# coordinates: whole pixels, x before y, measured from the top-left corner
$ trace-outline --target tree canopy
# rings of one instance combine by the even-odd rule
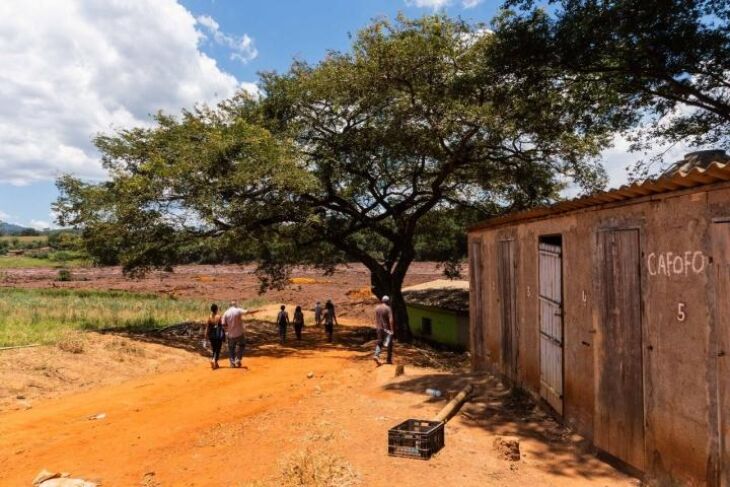
[[[670,147],[680,142],[695,146],[727,146],[730,141],[730,4],[725,0],[668,0],[657,2],[638,0],[550,0],[546,8],[531,0],[507,0],[505,11],[494,21],[503,69],[514,74],[517,79],[560,79],[582,91],[599,105],[608,102],[616,106],[616,115],[626,129],[643,128],[629,134],[635,149],[640,150],[659,145]],[[639,174],[646,175],[651,165],[642,165]]]
[[[111,180],[98,184],[85,183],[68,175],[58,180],[61,196],[56,205],[62,223],[81,227],[90,253],[103,256],[113,245],[127,273],[174,265],[192,244],[202,242],[258,262],[263,288],[285,282],[293,265],[312,264],[329,271],[336,263],[355,260],[369,268],[374,293],[390,295],[401,339],[409,336],[401,288],[409,266],[419,253],[448,261],[462,251],[466,223],[482,218],[553,201],[570,181],[587,193],[603,186],[606,176],[593,159],[608,142],[617,122],[612,105],[598,106],[551,79],[517,82],[495,62],[497,41],[484,27],[435,15],[414,20],[376,21],[358,33],[349,52],[329,52],[319,64],[295,62],[287,72],[261,74],[261,95],[255,98],[242,94],[215,107],[199,107],[176,116],[157,114],[154,127],[122,130],[95,138]]]

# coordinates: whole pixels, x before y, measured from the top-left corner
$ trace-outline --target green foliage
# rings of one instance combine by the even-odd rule
[[[600,110],[608,109],[619,128],[628,129],[638,126],[642,129],[631,134],[634,150],[647,149],[658,143],[669,147],[682,141],[698,146],[726,147],[730,141],[730,5],[726,0],[670,0],[659,2],[639,0],[553,0],[548,11],[531,0],[513,0],[506,3],[507,8],[495,22],[497,44],[504,70],[523,83],[546,80],[564,85]],[[645,176],[652,165],[644,163],[637,168],[639,176]]]
[[[265,73],[260,83],[263,94],[258,100],[242,94],[213,108],[201,107],[176,117],[158,113],[155,127],[124,130],[95,138],[111,181],[91,185],[67,176],[58,181],[61,196],[55,206],[61,224],[79,228],[87,251],[99,262],[114,256],[129,274],[169,267],[204,251],[230,259],[258,258],[262,290],[284,284],[294,264],[315,264],[327,272],[343,260],[357,260],[369,268],[375,293],[390,294],[400,329],[407,338],[407,319],[400,289],[410,263],[420,255],[453,262],[464,253],[464,225],[479,218],[554,201],[569,179],[588,192],[603,186],[606,175],[591,160],[607,142],[613,121],[593,105],[576,103],[576,93],[566,97],[565,86],[548,83],[516,84],[494,62],[494,38],[480,25],[472,25],[437,15],[414,20],[376,21],[356,35],[350,52],[331,52],[316,66],[297,61],[283,74]]]
[[[58,270],[58,273],[56,281],[67,282],[72,280],[72,275],[70,270],[65,268]]]

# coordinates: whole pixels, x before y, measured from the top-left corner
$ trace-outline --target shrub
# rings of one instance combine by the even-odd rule
[[[72,275],[70,270],[68,269],[59,269],[58,274],[57,281],[67,282],[72,280]]]
[[[86,339],[83,333],[73,330],[71,330],[63,334],[57,343],[57,347],[61,350],[67,352],[76,354],[85,352]]]

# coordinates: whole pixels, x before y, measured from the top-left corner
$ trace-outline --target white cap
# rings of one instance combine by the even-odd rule
[[[389,296],[385,295],[381,298],[381,301],[386,302],[388,302],[390,300]]]

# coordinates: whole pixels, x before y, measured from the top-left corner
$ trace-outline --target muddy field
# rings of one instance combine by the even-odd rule
[[[77,268],[72,270],[72,280],[68,282],[58,282],[58,269],[7,269],[0,273],[0,286],[39,288],[61,287],[66,288],[115,290],[156,293],[221,303],[234,299],[244,300],[261,298],[271,303],[287,303],[293,305],[301,305],[306,309],[311,309],[317,300],[332,299],[338,306],[338,317],[347,320],[369,319],[371,300],[369,296],[370,279],[368,270],[358,263],[340,267],[333,275],[324,276],[321,271],[309,268],[300,268],[293,273],[290,285],[284,290],[271,290],[264,294],[259,294],[260,283],[254,273],[254,266],[179,266],[172,272],[154,272],[142,279],[131,279],[124,276],[119,267],[95,268]],[[444,277],[442,272],[435,263],[415,263],[411,266],[405,285],[417,284]]]

